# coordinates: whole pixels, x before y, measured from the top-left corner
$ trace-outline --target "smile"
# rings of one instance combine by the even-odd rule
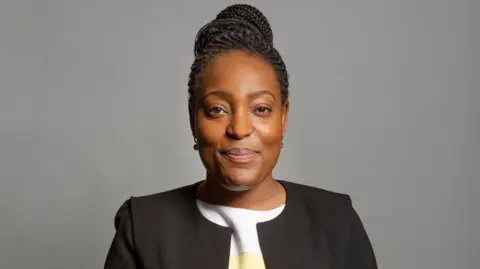
[[[244,164],[249,162],[256,158],[259,154],[258,152],[250,149],[244,148],[234,148],[223,151],[220,152],[222,156],[232,162]]]

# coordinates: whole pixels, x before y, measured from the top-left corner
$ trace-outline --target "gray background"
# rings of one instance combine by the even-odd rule
[[[355,1],[323,0],[319,1],[260,1],[256,4],[267,16],[272,24],[276,44],[283,56],[291,75],[291,115],[284,151],[275,173],[280,178],[350,194],[374,245],[380,267],[392,269],[414,268],[425,269],[478,268],[480,249],[480,197],[480,131],[479,0],[399,0]],[[187,115],[187,77],[193,57],[193,41],[196,31],[231,1],[74,0],[0,0],[0,268],[78,269],[101,268],[114,232],[113,215],[127,197],[159,192],[203,179],[203,168],[192,146]]]

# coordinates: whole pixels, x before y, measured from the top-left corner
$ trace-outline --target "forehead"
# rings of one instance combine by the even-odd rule
[[[216,56],[207,66],[204,72],[202,81],[204,92],[207,93],[210,91],[220,89],[232,92],[232,94],[240,94],[244,92],[248,92],[258,90],[263,90],[270,91],[276,95],[280,95],[280,86],[277,80],[275,72],[269,63],[257,56],[241,51],[234,51]]]

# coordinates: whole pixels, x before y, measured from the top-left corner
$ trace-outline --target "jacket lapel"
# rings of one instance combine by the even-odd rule
[[[208,223],[201,221],[198,226],[196,238],[195,242],[192,242],[197,251],[194,259],[192,259],[192,263],[184,267],[185,268],[214,269],[227,269],[228,267],[230,253],[231,229],[229,228],[218,226],[212,223]]]
[[[326,237],[321,227],[313,227],[309,218],[307,210],[301,199],[301,193],[287,182],[279,181],[284,187],[287,193],[287,202],[283,212],[276,218],[270,221],[258,224],[257,227],[260,244],[263,256],[267,269],[291,269],[328,268],[328,260],[326,254],[328,250]],[[322,253],[323,257],[319,257],[317,253]]]
[[[195,183],[190,189],[191,192],[190,197],[194,197],[194,201],[191,203],[191,209],[192,222],[187,225],[190,228],[184,232],[192,234],[187,238],[191,238],[191,242],[185,242],[185,251],[189,253],[181,263],[180,269],[186,268],[205,269],[228,269],[229,258],[230,254],[230,246],[232,231],[229,227],[223,227],[211,222],[202,216],[197,207],[195,199],[196,195],[196,189],[199,183]]]

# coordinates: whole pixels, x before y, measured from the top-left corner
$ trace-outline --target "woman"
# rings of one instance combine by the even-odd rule
[[[232,5],[220,12],[215,19],[199,30],[195,42],[195,60],[192,66],[189,82],[189,112],[194,144],[206,169],[206,179],[192,185],[161,193],[130,199],[121,206],[115,218],[116,233],[105,262],[105,269],[159,269],[188,268],[231,269],[241,268],[296,269],[306,268],[367,269],[377,268],[374,252],[360,220],[352,206],[349,196],[289,182],[276,180],[272,176],[272,171],[279,157],[287,124],[289,111],[288,90],[289,83],[285,65],[279,53],[273,46],[272,32],[267,20],[260,11],[250,5]]]

